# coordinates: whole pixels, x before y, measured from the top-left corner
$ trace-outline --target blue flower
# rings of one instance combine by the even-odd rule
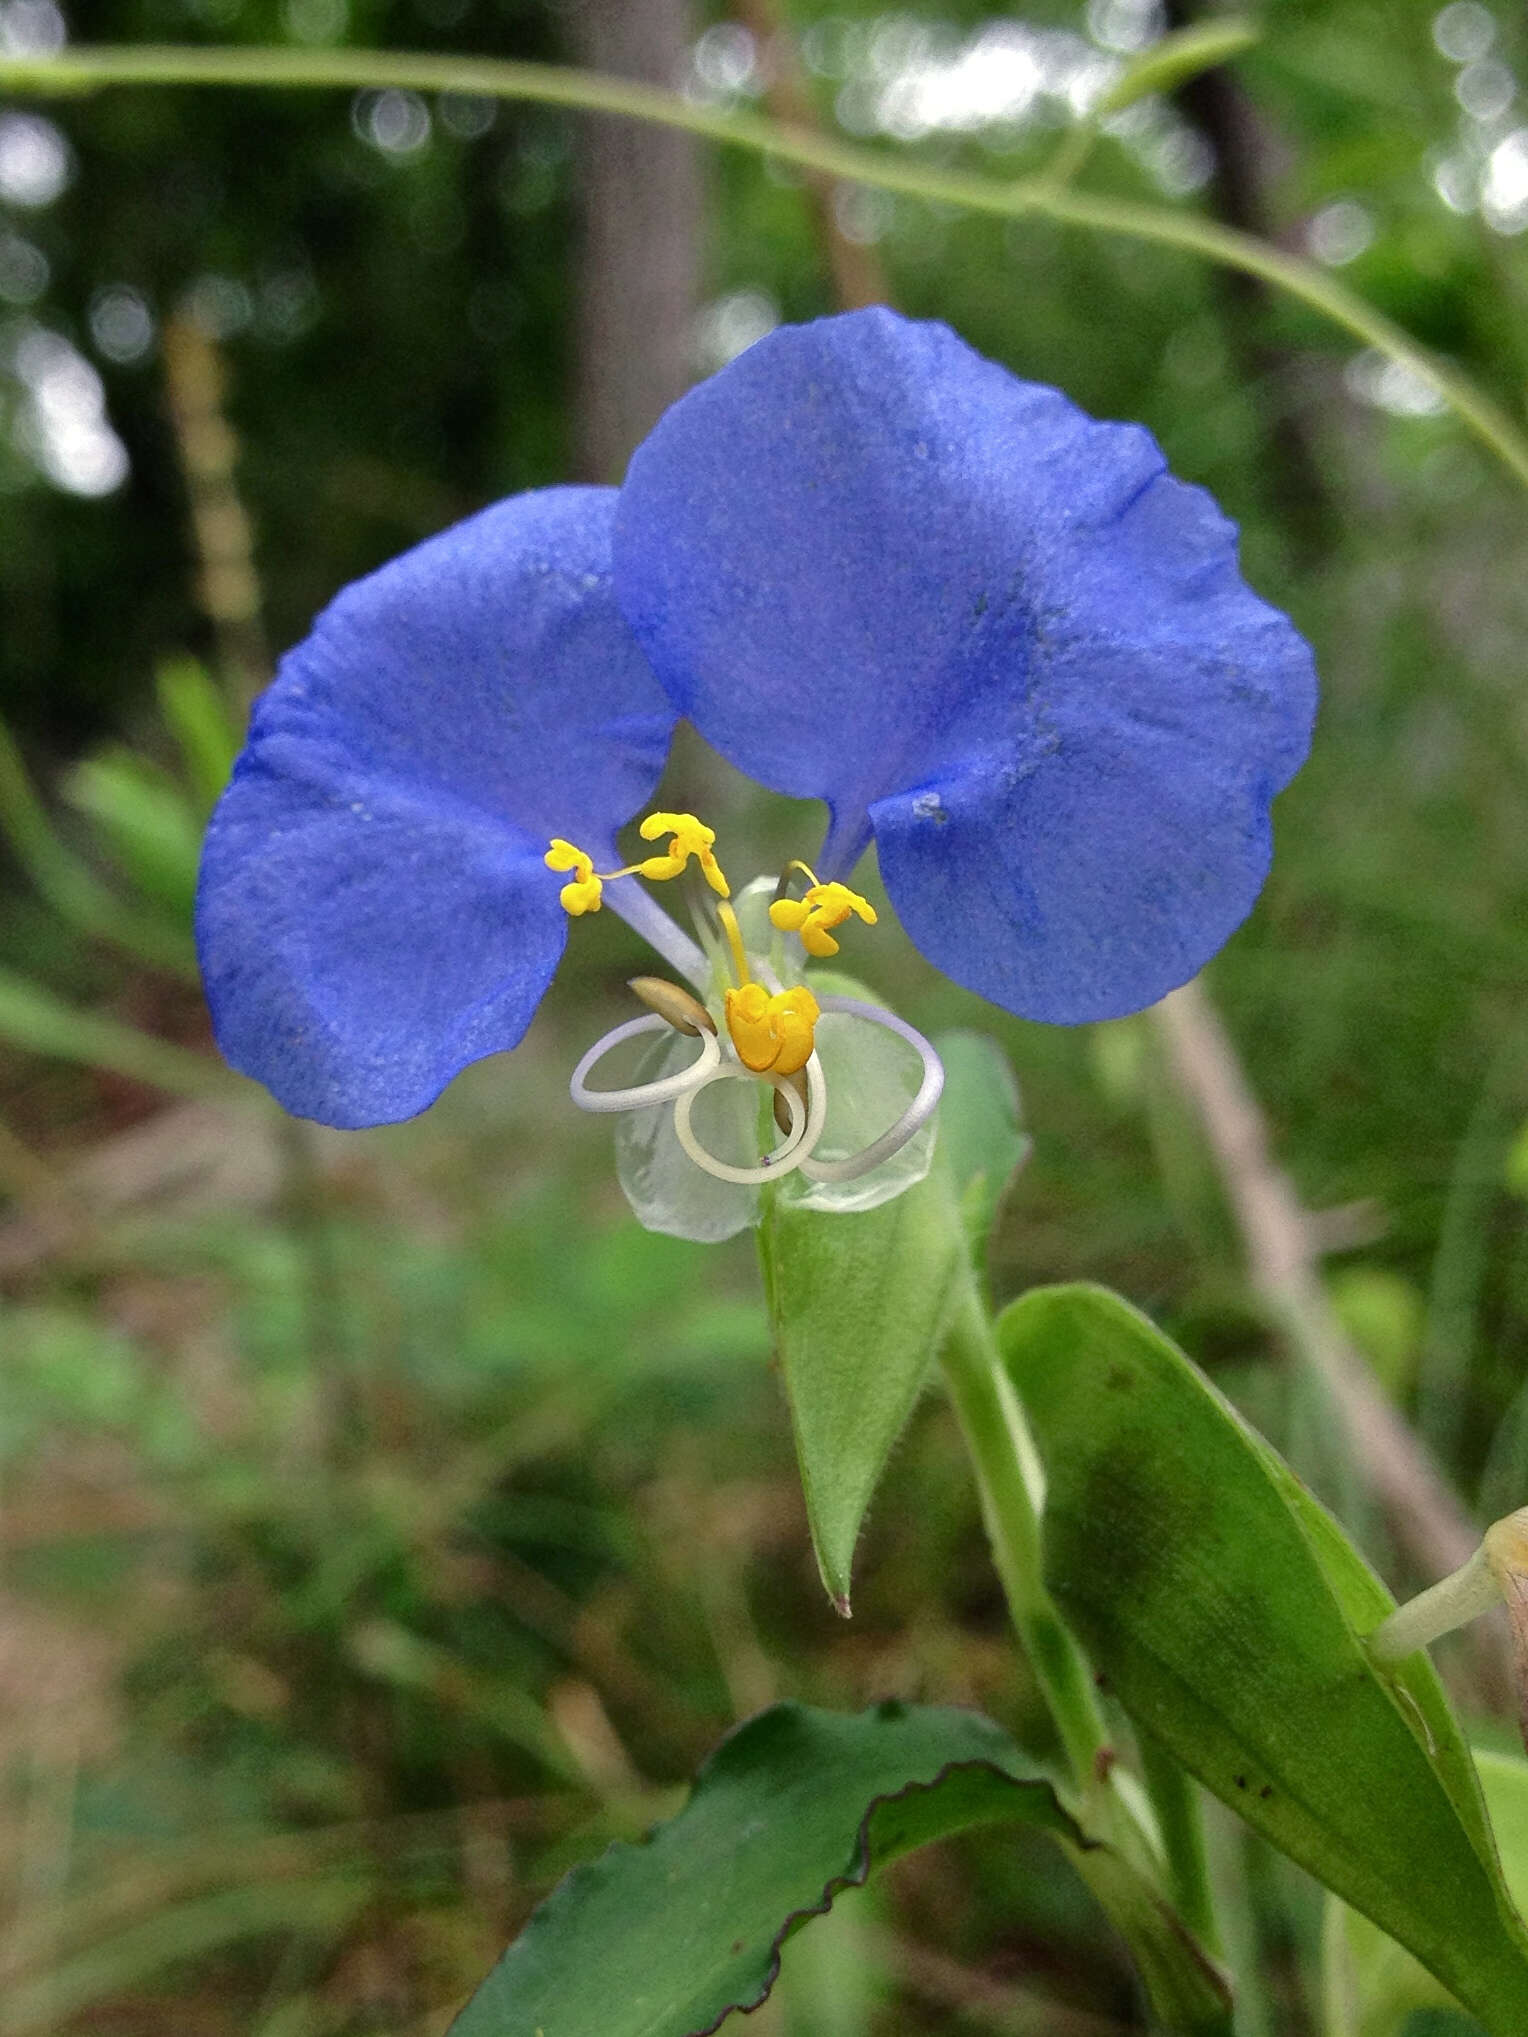
[[[397,1120],[423,1110],[465,1064],[519,1042],[552,977],[566,941],[567,919],[543,859],[551,834],[577,835],[600,856],[613,856],[615,832],[651,795],[663,770],[675,714],[615,606],[608,572],[613,490],[559,489],[512,498],[429,541],[344,591],[322,614],[256,706],[248,741],[207,833],[196,926],[202,970],[219,1044],[231,1064],[265,1084],[292,1113],[349,1128]]]
[[[1093,422],[1056,391],[1017,380],[942,328],[871,311],[774,333],[672,407],[634,457],[615,521],[616,596],[675,706],[731,763],[777,792],[826,800],[833,818],[818,868],[825,880],[844,875],[874,839],[885,889],[913,943],[951,978],[1021,1016],[1066,1024],[1140,1010],[1195,974],[1250,911],[1271,860],[1269,804],[1305,758],[1316,697],[1312,656],[1290,622],[1247,589],[1237,570],[1235,531],[1204,491],[1178,483],[1143,427]]]
[[[197,917],[203,969],[222,1050],[295,1112],[347,1127],[398,1119],[424,1108],[463,1065],[520,1040],[561,956],[569,914],[607,897],[705,997],[732,955],[749,976],[750,1023],[794,995],[749,940],[722,934],[716,884],[697,886],[707,959],[615,857],[615,834],[652,799],[678,715],[764,786],[825,801],[832,818],[807,891],[775,916],[809,943],[857,912],[837,890],[873,841],[887,893],[914,943],[952,978],[1022,1016],[1071,1023],[1138,1010],[1196,972],[1248,912],[1269,866],[1269,803],[1304,758],[1314,707],[1313,662],[1297,631],[1239,578],[1234,531],[1203,492],[1175,481],[1143,428],[1093,422],[1056,391],[1019,381],[939,327],[872,310],[775,332],[673,406],[637,453],[622,491],[559,488],[507,500],[345,590],[280,667],[208,835]],[[737,1040],[696,1031],[707,1082],[735,1072]],[[798,1145],[814,1113],[808,1064],[783,1108]],[[659,848],[643,865],[662,877],[691,859]]]

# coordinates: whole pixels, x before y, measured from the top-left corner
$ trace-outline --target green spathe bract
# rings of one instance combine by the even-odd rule
[[[1019,1130],[1017,1089],[995,1042],[960,1032],[938,1042],[946,1070],[934,1161],[925,1178],[875,1209],[853,1214],[828,1214],[777,1195],[760,1229],[760,1249],[775,1341],[787,1392],[814,1545],[825,1587],[841,1612],[848,1612],[854,1549],[872,1494],[965,1293],[1003,1187],[1024,1157],[1028,1142]]]
[[[760,1228],[760,1247],[772,1325],[790,1407],[809,1520],[824,1586],[840,1611],[848,1614],[852,1556],[862,1521],[885,1462],[914,1404],[942,1339],[966,1273],[965,1250],[950,1181],[938,1165],[924,1181],[878,1209],[846,1216],[776,1203]]]

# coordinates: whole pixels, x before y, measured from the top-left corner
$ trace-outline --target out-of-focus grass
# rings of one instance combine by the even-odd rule
[[[576,1052],[617,1016],[640,953],[608,914],[580,927],[542,1020],[515,1056],[471,1072],[415,1126],[345,1139],[280,1128],[272,1115],[227,1110],[219,1162],[150,1194],[121,1127],[158,1125],[205,1157],[211,1102],[178,1119],[139,1080],[0,1047],[0,1113],[22,1137],[0,1156],[0,2032],[285,2037],[435,2031],[560,1870],[659,1814],[728,1722],[783,1692],[842,1706],[891,1692],[984,1703],[1044,1748],[1023,1669],[1014,1661],[951,1425],[930,1401],[897,1451],[860,1553],[854,1623],[837,1622],[816,1583],[747,1240],[713,1251],[641,1234],[614,1189],[607,1130],[566,1105]],[[1317,644],[1325,691],[1313,759],[1278,805],[1272,881],[1211,977],[1307,1206],[1340,1213],[1327,1270],[1349,1326],[1465,1491],[1493,1513],[1528,1496],[1528,1032],[1528,734],[1521,501],[1442,419],[1388,419],[1346,397],[1330,333],[1228,307],[1211,273],[1177,256],[898,207],[883,247],[902,301],[1105,413],[1146,417],[1183,475],[1210,483],[1243,525],[1249,572]],[[1040,1279],[1102,1278],[1159,1314],[1386,1558],[1339,1439],[1251,1303],[1218,1183],[1143,1025],[1060,1031],[1005,1020],[939,980],[884,922],[853,963],[926,1029],[989,1024],[1014,1055],[1036,1149],[1002,1214],[989,1265],[1001,1297]],[[1429,42],[1430,6],[1402,33],[1339,47],[1342,9],[1283,10],[1256,73],[1261,105],[1298,154],[1273,196],[1289,220],[1353,190],[1374,210],[1376,243],[1349,274],[1381,303],[1516,391],[1520,248],[1434,202],[1422,149],[1453,134],[1452,75]],[[184,916],[188,837],[161,797],[170,759],[202,809],[227,737],[191,681],[153,763],[108,752],[60,799],[27,867],[0,894],[0,953],[60,1001],[206,1055],[182,920],[144,935],[145,891]],[[1130,1985],[1084,1898],[1048,1853],[1003,1840],[910,1860],[849,1931],[875,1983],[833,2031],[1051,2027],[993,1974],[1129,2024]],[[1217,1828],[1217,1865],[1238,1939],[1261,1944],[1272,1993],[1246,2027],[1300,2033],[1316,1923],[1309,1885]],[[797,191],[737,157],[716,166],[727,207],[718,276],[807,316],[826,307]],[[1299,416],[1327,490],[1328,545],[1306,565],[1276,513],[1267,424],[1289,391],[1242,375],[1251,327],[1298,368]],[[815,813],[762,799],[682,740],[669,785],[760,869],[815,847]],[[291,372],[276,437],[252,431],[250,474],[279,537],[284,497],[317,498]],[[336,568],[286,539],[281,610],[328,592]],[[278,385],[250,355],[240,369],[256,420]],[[516,413],[550,389],[511,347]],[[335,516],[337,557],[371,564],[364,532]],[[391,515],[411,471],[379,464]],[[106,888],[87,847],[116,831]]]
[[[964,1469],[942,1409],[926,1405],[895,1458],[861,1553],[855,1622],[837,1622],[815,1582],[748,1241],[714,1250],[642,1234],[613,1186],[608,1128],[570,1111],[564,1085],[578,1046],[621,1012],[632,942],[609,916],[581,927],[542,1019],[517,1054],[470,1072],[426,1118],[386,1133],[332,1136],[230,1108],[220,1185],[109,1203],[2,1277],[4,1586],[0,1595],[1,1847],[12,1907],[0,1950],[0,2037],[51,2029],[434,2030],[561,1868],[656,1816],[728,1722],[784,1690],[841,1705],[893,1691],[982,1702],[1037,1734],[1027,1683],[1008,1648]],[[1502,535],[1508,506],[1482,474],[1448,520],[1417,508],[1415,483],[1299,599],[1325,659],[1326,701],[1314,761],[1280,805],[1274,879],[1212,974],[1308,1204],[1353,1206],[1331,1273],[1355,1331],[1406,1403],[1430,1390],[1452,1414],[1445,1454],[1468,1489],[1490,1457],[1497,1490],[1521,1497],[1518,1393],[1528,1321],[1522,1193],[1510,1156],[1528,1107],[1520,1001],[1528,854],[1515,827],[1526,752],[1522,711],[1498,664],[1521,608]],[[1160,1313],[1382,1554],[1351,1467],[1246,1296],[1237,1243],[1194,1127],[1136,1022],[1071,1033],[1007,1022],[936,979],[887,924],[860,965],[926,1027],[989,1022],[1014,1054],[1036,1151],[1003,1210],[990,1264],[1000,1294],[1041,1278],[1102,1277]],[[989,1846],[908,1865],[889,1892],[878,2027],[945,2028],[940,1957],[1004,1961],[1092,2010],[1128,2020],[1129,1987],[1079,1891],[1050,1864]],[[802,847],[810,812],[766,803],[686,742],[673,783],[768,863]],[[1252,1914],[1297,2002],[1302,1900],[1261,1864]],[[10,1059],[12,1113],[65,1189],[73,1163],[22,1060]],[[78,997],[104,982],[131,1013],[134,977],[61,944],[48,976]],[[106,1128],[76,1073],[77,1122]]]
[[[888,1690],[971,1697],[1026,1714],[947,1426],[932,1408],[910,1435],[866,1550],[860,1620],[846,1633],[816,1584],[748,1246],[712,1251],[640,1233],[604,1184],[602,1127],[558,1150],[544,1131],[560,1068],[556,1017],[519,1063],[479,1069],[435,1116],[395,1133],[314,1142],[311,1180],[287,1210],[185,1211],[113,1221],[30,1279],[31,1295],[0,1302],[7,1388],[0,1457],[8,1498],[0,1621],[1,1842],[15,1902],[0,1944],[0,2031],[11,2037],[105,2016],[114,2030],[176,2028],[193,2001],[216,2029],[436,2028],[550,1877],[610,1835],[640,1831],[731,1721],[787,1687],[842,1704]],[[1094,1938],[1084,1899],[1069,1884],[1060,1919],[1075,1948]],[[6,1651],[11,1615],[27,1624],[26,1660]],[[1127,1999],[1105,1954],[1102,2003]],[[52,1661],[64,1694],[41,1708]]]

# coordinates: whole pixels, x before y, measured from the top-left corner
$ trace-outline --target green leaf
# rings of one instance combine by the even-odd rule
[[[702,1769],[686,1807],[640,1847],[618,1842],[601,1859],[575,1870],[540,1908],[453,2025],[451,2037],[699,2037],[734,2009],[753,2009],[767,1997],[778,1970],[780,1948],[792,1928],[891,1859],[933,1840],[986,1824],[1028,1823],[1080,1845],[1083,1836],[1046,1781],[1019,1777],[1016,1750],[998,1726],[972,1711],[891,1704],[848,1716],[782,1703],[755,1717],[725,1740]]]
[[[365,1673],[401,1689],[423,1691],[446,1710],[459,1712],[487,1726],[511,1744],[530,1753],[566,1784],[578,1788],[585,1778],[547,1713],[530,1694],[508,1678],[492,1678],[467,1667],[448,1649],[426,1640],[391,1621],[373,1620],[354,1628],[347,1638],[350,1656]]]
[[[1096,115],[1105,118],[1151,94],[1172,91],[1203,72],[1237,57],[1260,39],[1260,30],[1251,22],[1232,19],[1221,19],[1182,28],[1160,38],[1131,62],[1119,80],[1099,102]]]
[[[1073,1864],[1129,1947],[1152,2009],[1152,2027],[1179,2037],[1233,2037],[1232,2001],[1227,1981],[1160,1890],[1133,1867],[1123,1854],[1106,1845],[1071,1853]]]
[[[1127,1710],[1205,1784],[1273,1842],[1409,1948],[1498,2037],[1518,2037],[1528,2026],[1528,1939],[1497,1868],[1473,1767],[1430,1664],[1418,1655],[1384,1678],[1371,1665],[1358,1637],[1378,1623],[1392,1602],[1340,1531],[1179,1350],[1117,1296],[1079,1286],[1037,1291],[1009,1308],[997,1327],[1002,1349],[1029,1412],[1046,1469],[1045,1568],[1047,1584]]]
[[[760,1252],[774,1337],[788,1398],[809,1521],[823,1584],[839,1612],[848,1616],[853,1551],[867,1507],[893,1445],[919,1395],[966,1271],[966,1252],[951,1181],[937,1159],[927,1179],[870,1212],[850,1214],[812,1211],[776,1202],[760,1225]]]
[[[96,823],[137,888],[184,926],[190,927],[200,857],[202,822],[183,789],[152,761],[124,748],[115,748],[85,759],[69,774],[63,790],[70,803]]]
[[[943,1033],[934,1042],[945,1068],[945,1085],[939,1106],[940,1147],[957,1192],[970,1251],[979,1266],[984,1258],[987,1239],[1005,1188],[1027,1157],[1032,1143],[1022,1129],[1020,1096],[1011,1065],[997,1042],[986,1035],[956,1030]]]
[[[295,1937],[333,1943],[376,1896],[362,1869],[326,1875],[298,1875],[276,1882],[237,1886],[169,1906],[149,1921],[102,1933],[82,1950],[54,1959],[45,1971],[8,1979],[0,2016],[0,2037],[48,2037],[62,2025],[99,2008],[109,2017],[106,2003],[133,1995],[161,1980],[168,1970],[222,1954],[253,1939],[269,1939],[282,1948]]]
[[[29,1052],[107,1070],[178,1095],[195,1096],[238,1094],[253,1100],[259,1093],[213,1057],[183,1048],[102,1015],[78,1009],[18,973],[0,969],[0,1038]]]
[[[1478,2031],[1478,2024],[1458,2018],[1446,1991],[1389,1935],[1334,1897],[1330,1897],[1323,1937],[1324,1993],[1327,2003],[1327,2037],[1391,2037],[1397,2030],[1421,2030],[1424,2015],[1435,2016],[1439,2035]],[[1481,1750],[1475,1758],[1508,1889],[1520,1907],[1528,1903],[1528,1763],[1516,1755]],[[1453,2014],[1453,2024],[1440,2020]]]
[[[129,908],[60,837],[26,770],[19,750],[5,725],[0,722],[0,830],[39,891],[57,913],[79,932],[113,941],[142,960],[196,981],[196,960],[189,929],[167,924]]]
[[[157,669],[156,684],[161,714],[178,747],[185,773],[201,817],[205,819],[229,780],[240,742],[223,695],[204,666],[190,657],[166,661]]]

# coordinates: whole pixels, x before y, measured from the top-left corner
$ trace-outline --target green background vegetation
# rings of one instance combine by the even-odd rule
[[[196,829],[243,677],[201,604],[184,453],[166,411],[163,323],[194,295],[222,366],[270,645],[289,643],[341,583],[494,496],[574,470],[579,119],[508,105],[471,138],[440,117],[412,153],[376,147],[351,95],[128,90],[41,108],[69,146],[70,182],[47,207],[0,206],[0,227],[46,257],[46,290],[0,305],[0,708],[50,815],[40,823],[0,763],[0,1441],[0,2032],[434,2033],[563,1869],[662,1814],[727,1725],[781,1695],[845,1709],[887,1695],[978,1703],[1033,1740],[1037,1706],[1012,1652],[952,1420],[937,1398],[919,1408],[869,1519],[849,1627],[818,1588],[749,1243],[707,1250],[638,1232],[618,1198],[605,1129],[565,1104],[571,1050],[621,1015],[633,944],[619,925],[586,925],[526,1046],[470,1073],[416,1125],[348,1137],[285,1124],[215,1065],[183,949]],[[1242,525],[1248,575],[1317,645],[1325,696],[1313,761],[1279,804],[1274,878],[1209,978],[1324,1249],[1323,1278],[1364,1358],[1483,1521],[1528,1498],[1528,729],[1522,491],[1454,422],[1377,385],[1344,334],[1183,254],[900,199],[842,212],[873,244],[897,301],[1100,414],[1139,418]],[[924,1028],[988,1026],[1013,1053],[1035,1152],[1001,1211],[988,1266],[1000,1299],[1040,1280],[1104,1280],[1152,1313],[1254,1418],[1401,1590],[1427,1582],[1318,1391],[1254,1296],[1217,1172],[1146,1022],[1067,1032],[1009,1022],[939,981],[890,928],[854,962]],[[1449,163],[1511,135],[1512,107],[1472,123],[1428,5],[1270,4],[1226,103],[1188,92],[1171,115],[1242,169],[1167,201],[1139,151],[1106,137],[1086,173],[1094,188],[1212,210],[1303,250],[1344,200],[1372,233],[1342,278],[1523,416],[1528,240],[1439,197]],[[802,1941],[768,2017],[794,2037],[950,2029],[1093,2031],[1139,2027],[1130,1973],[1081,1886],[1035,1838],[970,1839],[909,1861]],[[824,251],[800,182],[740,153],[708,154],[702,339],[750,292],[787,318],[834,307]],[[1248,2035],[1318,2030],[1316,1890],[1268,1850],[1216,1822],[1216,1870],[1264,1980],[1246,2009]],[[131,475],[99,499],[53,486],[26,450],[18,344],[43,326],[95,363]],[[566,19],[528,0],[362,1],[329,32],[359,45],[565,57]],[[993,11],[794,3],[824,119],[893,31],[954,51]],[[98,0],[69,14],[74,41],[300,42],[317,17],[257,0]],[[690,745],[675,772],[768,865],[812,841]],[[912,143],[929,160],[1027,174],[1056,148],[1060,126],[1038,122]],[[131,359],[101,351],[102,292],[135,292],[154,335]],[[1031,26],[1118,41],[1128,9],[1026,8]],[[1484,63],[1528,66],[1519,16],[1502,7]]]

